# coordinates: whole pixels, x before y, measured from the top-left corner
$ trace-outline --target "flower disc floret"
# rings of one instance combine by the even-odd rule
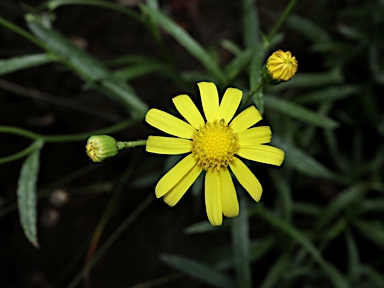
[[[232,128],[226,124],[224,120],[215,120],[212,122],[208,122],[196,132],[194,134],[192,138],[192,152],[198,164],[205,170],[214,169],[219,170],[228,166],[229,163],[233,161],[235,152],[236,154],[239,150],[239,141],[238,134],[234,132]]]

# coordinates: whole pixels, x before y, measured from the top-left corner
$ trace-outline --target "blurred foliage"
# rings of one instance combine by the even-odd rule
[[[0,49],[1,100],[0,153],[0,225],[3,246],[0,264],[1,287],[206,287],[327,287],[384,287],[384,265],[382,257],[384,238],[384,180],[384,114],[381,94],[384,81],[384,37],[384,1],[289,1],[209,1],[200,0],[142,1],[61,0],[20,2],[1,0],[0,20],[2,45]],[[192,87],[200,80],[215,81],[223,92],[227,86],[239,87],[246,95],[260,85],[260,72],[267,56],[279,48],[292,51],[299,62],[299,73],[289,82],[259,90],[253,99],[273,132],[272,144],[286,151],[286,160],[282,168],[271,168],[255,164],[252,168],[264,187],[264,194],[260,203],[253,203],[241,189],[241,212],[237,218],[227,219],[221,227],[212,227],[206,219],[201,195],[202,179],[198,180],[176,207],[170,209],[161,201],[154,201],[154,186],[159,177],[177,162],[177,157],[164,158],[148,155],[139,147],[127,151],[107,163],[90,165],[84,151],[85,140],[92,134],[111,134],[124,140],[146,139],[150,129],[143,125],[143,117],[149,106],[170,106],[170,97],[181,91],[196,95]],[[42,248],[37,251],[26,239]]]

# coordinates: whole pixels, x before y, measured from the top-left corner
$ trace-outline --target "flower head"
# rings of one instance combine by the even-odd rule
[[[87,141],[86,148],[86,152],[90,159],[94,162],[101,162],[105,160],[118,154],[117,142],[116,141],[113,137],[106,135],[92,135]]]
[[[277,148],[265,145],[271,141],[271,129],[267,126],[251,127],[263,118],[254,106],[250,106],[235,117],[234,116],[242,98],[242,92],[234,88],[228,88],[225,92],[220,104],[217,88],[214,83],[208,82],[198,82],[205,120],[189,96],[185,95],[176,96],[172,100],[179,113],[185,118],[186,122],[161,110],[151,108],[146,115],[146,122],[163,132],[176,137],[149,136],[145,147],[148,152],[160,154],[188,154],[158,181],[155,190],[157,198],[163,197],[163,199],[168,205],[173,206],[177,203],[201,173],[205,170],[205,201],[208,218],[211,224],[217,226],[222,224],[222,216],[231,217],[237,216],[239,212],[239,206],[236,191],[231,177],[230,170],[240,183],[255,201],[259,201],[262,193],[262,187],[255,176],[239,157],[254,161],[280,166],[284,158],[284,152]]]
[[[294,56],[293,57],[290,51],[285,52],[281,50],[277,50],[267,60],[266,64],[263,70],[263,75],[267,82],[271,84],[278,84],[282,81],[287,81],[291,79],[295,74],[298,68],[298,62]]]

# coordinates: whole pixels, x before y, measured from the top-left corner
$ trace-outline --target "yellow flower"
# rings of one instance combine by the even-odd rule
[[[107,135],[92,135],[87,141],[86,148],[86,152],[90,159],[94,162],[101,162],[111,157],[113,157],[118,154],[118,149],[116,140],[112,137]]]
[[[271,137],[271,129],[267,126],[251,127],[263,118],[254,106],[250,106],[235,117],[235,113],[242,99],[242,92],[234,88],[228,88],[225,92],[220,104],[217,88],[213,82],[199,82],[198,86],[200,93],[205,120],[189,96],[185,95],[180,95],[172,99],[177,110],[184,117],[187,122],[158,109],[150,109],[146,115],[146,122],[160,130],[175,137],[149,136],[146,145],[146,150],[152,153],[173,155],[178,154],[188,154],[159,180],[155,188],[156,198],[162,198],[169,205],[174,207],[204,169],[205,173],[205,202],[208,218],[211,224],[217,226],[222,225],[222,215],[229,217],[236,217],[240,211],[236,192],[229,169],[254,200],[259,202],[262,192],[261,184],[239,157],[255,161],[280,166],[284,158],[284,152],[280,149],[262,144],[270,143]]]
[[[275,52],[267,59],[266,68],[272,79],[280,83],[280,81],[287,81],[291,79],[295,74],[298,68],[298,62],[294,56],[293,57],[290,51],[285,52],[281,50]]]

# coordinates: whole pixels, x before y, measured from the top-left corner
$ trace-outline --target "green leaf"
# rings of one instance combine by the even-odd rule
[[[329,87],[322,89],[318,89],[313,92],[310,92],[301,96],[295,98],[294,100],[296,103],[305,104],[318,103],[322,103],[330,101],[336,101],[358,93],[362,91],[361,87],[353,85],[343,85],[341,86]]]
[[[380,273],[371,267],[366,265],[362,266],[360,266],[360,274],[366,275],[370,282],[376,286],[374,287],[384,287],[384,277],[382,273]]]
[[[301,245],[313,258],[320,266],[327,275],[329,279],[336,288],[345,288],[349,287],[348,283],[341,273],[330,263],[326,261],[322,258],[321,252],[315,247],[303,233],[298,230],[289,223],[275,216],[268,211],[260,205],[259,214],[263,219],[282,232],[288,235],[295,241]]]
[[[160,11],[152,8],[145,5],[140,5],[141,9],[150,17],[153,22],[159,25],[173,37],[178,42],[208,70],[221,84],[226,83],[224,73],[220,69],[217,63],[201,45],[194,39],[183,29],[167,16]]]
[[[346,244],[348,256],[348,262],[347,260],[348,266],[348,271],[349,277],[356,279],[358,276],[358,272],[360,264],[359,250],[356,242],[350,230],[348,229],[345,234],[346,240]]]
[[[258,287],[264,288],[279,287],[277,286],[282,287],[284,286],[281,280],[282,277],[286,274],[287,274],[287,270],[290,268],[291,255],[290,251],[286,250],[285,251],[274,263],[268,270],[268,272],[264,279],[263,283]]]
[[[383,224],[379,221],[373,221],[375,222],[358,219],[357,219],[353,221],[354,226],[358,229],[361,234],[363,235],[373,243],[382,248],[384,248],[384,228]]]
[[[16,71],[34,67],[52,62],[56,59],[53,57],[47,54],[35,54],[33,55],[21,56],[10,58],[4,60],[0,60],[0,76],[3,75],[11,73]]]
[[[278,111],[295,119],[300,120],[309,124],[321,127],[326,128],[332,129],[337,127],[338,123],[326,116],[312,111],[299,105],[284,99],[271,96],[264,97],[265,106],[272,109],[279,110]]]
[[[196,261],[192,260],[182,257],[174,255],[166,254],[160,256],[161,260],[167,264],[175,269],[180,271],[196,279],[201,281],[214,287],[228,288],[232,288],[236,287],[235,283],[232,278],[229,277],[224,274],[219,272]]]
[[[335,174],[330,171],[324,166],[307,153],[290,143],[289,142],[280,140],[277,136],[274,136],[272,142],[275,146],[281,148],[285,153],[285,158],[284,163],[289,166],[293,168],[297,171],[305,175],[314,177],[318,178],[322,178],[335,180],[337,178]]]
[[[283,217],[286,221],[290,222],[290,221],[292,214],[292,198],[291,193],[292,195],[291,187],[287,180],[283,178],[283,176],[274,169],[271,169],[270,172],[271,177],[274,184],[278,193],[278,197],[276,202],[278,212],[280,210]]]
[[[271,87],[271,91],[276,91],[294,88],[315,87],[319,87],[328,85],[333,84],[339,84],[343,82],[343,74],[337,69],[328,72],[318,73],[300,73],[300,69],[297,74],[292,79],[287,82]]]
[[[295,15],[290,15],[288,19],[287,20],[287,25],[294,29],[302,34],[310,40],[315,43],[319,43],[330,42],[331,40],[330,36],[328,34],[324,29],[317,25],[313,22],[305,18]]]
[[[31,244],[37,248],[40,246],[37,239],[37,223],[36,190],[36,186],[37,178],[39,170],[39,158],[40,150],[44,143],[40,140],[37,140],[36,142],[38,146],[26,159],[23,164],[21,168],[20,175],[18,180],[17,193],[17,198],[20,221],[22,227],[25,235]]]
[[[250,248],[249,229],[247,207],[247,200],[243,200],[246,198],[241,198],[240,201],[241,212],[238,216],[231,220],[231,224],[232,243],[234,256],[234,260],[237,282],[237,287],[250,288],[252,287],[252,282],[250,265],[249,258]]]
[[[77,47],[66,38],[57,32],[50,28],[45,27],[37,16],[28,14],[27,17],[28,25],[37,38],[43,41],[49,52],[53,53],[58,60],[67,66],[87,82],[91,86],[105,93],[112,98],[127,107],[130,111],[138,113],[141,117],[148,110],[147,105],[137,96],[133,93],[133,89],[123,81],[113,76],[111,72],[101,62],[94,58],[84,51]]]
[[[227,80],[229,84],[234,79],[238,76],[239,72],[240,73],[246,68],[247,68],[255,51],[251,50],[246,50],[237,55],[236,56],[225,68],[225,73],[227,76]]]
[[[260,27],[258,11],[258,7],[255,0],[242,0],[243,14],[243,33],[244,44],[246,48],[253,48],[260,45]]]
[[[346,207],[351,206],[352,202],[358,199],[366,192],[367,188],[367,184],[356,184],[356,185],[349,187],[345,190],[341,191],[337,197],[333,198],[329,205],[323,209],[317,220],[316,229],[321,229],[326,224],[331,221],[335,221],[336,215],[342,210]]]

